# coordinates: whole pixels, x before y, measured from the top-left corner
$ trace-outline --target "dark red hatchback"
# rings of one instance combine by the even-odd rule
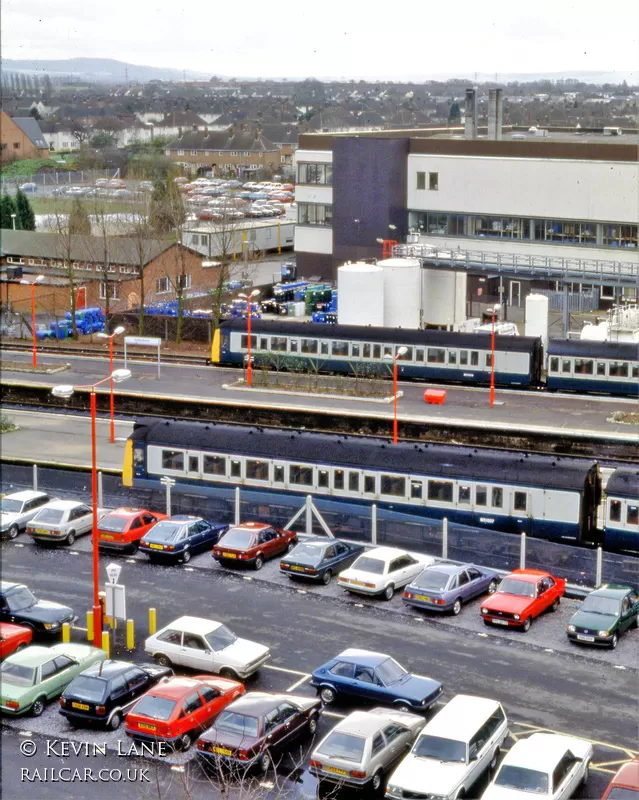
[[[212,555],[221,565],[228,566],[232,564],[250,564],[257,570],[261,569],[266,560],[280,556],[293,548],[297,543],[297,534],[292,531],[278,529],[265,523],[255,522],[248,522],[231,528],[224,534],[213,548]]]

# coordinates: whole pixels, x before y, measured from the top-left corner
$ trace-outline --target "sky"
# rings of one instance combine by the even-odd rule
[[[567,76],[574,71],[639,72],[639,2],[635,0],[534,0],[525,3],[520,0],[437,0],[396,0],[384,3],[373,0],[323,0],[319,2],[288,2],[199,0],[186,4],[173,0],[109,0],[103,4],[84,0],[2,0],[2,55],[8,59],[95,57],[110,58],[135,64],[200,71],[208,75],[267,77],[403,78],[453,74],[563,73]]]

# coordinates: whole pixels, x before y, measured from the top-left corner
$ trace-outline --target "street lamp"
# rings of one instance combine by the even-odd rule
[[[393,358],[393,403],[394,407],[393,430],[393,443],[398,444],[398,431],[397,408],[397,396],[398,392],[397,388],[398,378],[398,359],[407,353],[408,347],[403,346],[398,348],[394,357],[390,356],[385,356],[385,358]]]
[[[260,294],[260,289],[256,289],[247,295],[240,292],[238,296],[247,301],[248,338],[248,353],[247,376],[247,383],[249,387],[252,387],[252,374],[251,351],[251,318],[252,314],[251,307],[251,300]]]
[[[108,381],[123,382],[131,377],[131,371],[127,369],[118,369],[105,378],[92,385],[81,386],[65,385],[59,385],[52,388],[52,394],[57,397],[64,398],[70,398],[77,389],[90,389],[91,432],[92,448],[92,536],[93,558],[93,602],[94,646],[98,648],[102,647],[102,609],[99,598],[99,563],[98,530],[98,503],[97,470],[96,423],[96,398],[95,391],[96,387]]]
[[[31,299],[32,321],[32,336],[33,346],[32,350],[33,354],[33,369],[37,368],[37,348],[36,325],[35,298],[35,285],[45,279],[43,275],[39,275],[32,281],[22,280],[19,282],[23,285],[27,285],[31,286]]]
[[[492,321],[491,338],[491,363],[490,386],[489,399],[490,407],[494,407],[495,403],[495,315],[500,306],[493,306],[491,310]]]
[[[113,373],[113,340],[115,336],[122,334],[125,330],[124,326],[118,326],[110,335],[103,332],[97,334],[97,338],[106,338],[109,342],[109,370],[111,376]],[[110,443],[115,443],[114,403],[113,381],[111,378],[110,385]]]
[[[15,232],[16,229],[16,220],[17,214],[15,213],[10,214],[12,221],[12,227]]]

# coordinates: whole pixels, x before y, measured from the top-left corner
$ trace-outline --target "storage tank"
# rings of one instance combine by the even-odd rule
[[[466,319],[466,308],[467,276],[465,272],[458,272],[451,270],[441,270],[425,269],[423,279],[423,318],[424,324],[445,326],[451,329],[458,329]]]
[[[525,323],[524,336],[540,337],[542,341],[544,354],[544,362],[546,361],[548,344],[549,312],[549,300],[547,296],[539,294],[532,293],[526,296],[525,303]]]
[[[338,324],[384,326],[384,270],[379,266],[359,262],[346,264],[338,269]]]
[[[419,260],[412,258],[390,258],[378,262],[378,266],[383,269],[384,291],[384,327],[399,327],[419,330],[421,313],[421,269]]]

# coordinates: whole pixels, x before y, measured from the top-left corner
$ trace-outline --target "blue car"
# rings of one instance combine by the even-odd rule
[[[165,560],[189,562],[193,553],[209,550],[228,529],[228,524],[210,523],[200,517],[185,515],[174,515],[155,524],[140,541],[140,551],[144,552],[153,560]]]
[[[292,578],[305,578],[320,581],[325,585],[329,584],[333,575],[337,575],[342,570],[350,566],[353,562],[364,550],[363,546],[351,542],[334,539],[308,539],[300,543],[287,555],[280,561],[280,571]]]
[[[501,580],[498,573],[472,564],[459,564],[439,562],[425,568],[419,576],[404,589],[403,601],[412,606],[431,611],[446,612],[458,615],[464,603],[485,593],[493,594]]]
[[[330,704],[339,696],[371,702],[376,705],[390,705],[399,711],[416,711],[423,712],[439,699],[444,686],[434,679],[409,673],[390,656],[370,651],[357,649],[348,649],[313,672],[311,682],[324,704]]]

